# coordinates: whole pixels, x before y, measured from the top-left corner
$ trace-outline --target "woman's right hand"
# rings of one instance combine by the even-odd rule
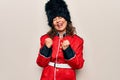
[[[45,41],[45,45],[49,48],[52,46],[53,42],[51,38],[46,38]]]

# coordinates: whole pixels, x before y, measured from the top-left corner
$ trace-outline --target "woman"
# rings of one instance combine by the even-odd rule
[[[42,75],[40,80],[76,80],[76,75],[75,70],[77,69],[81,69],[83,66],[84,62],[83,55],[82,50],[83,52],[83,39],[79,37],[79,36],[75,34],[75,29],[72,25],[72,24],[69,11],[68,12],[67,6],[65,2],[66,1],[60,0],[51,0],[47,2],[45,8],[46,14],[48,18],[48,24],[51,28],[51,30],[46,34],[42,36],[41,36],[40,40],[41,44],[39,45],[41,45],[36,62],[39,66],[43,67]]]

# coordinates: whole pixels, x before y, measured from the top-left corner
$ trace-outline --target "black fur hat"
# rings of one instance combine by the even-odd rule
[[[60,16],[64,18],[65,18],[68,23],[71,23],[71,19],[69,11],[67,7],[67,5],[64,0],[49,0],[45,5],[45,9],[48,20],[48,24],[51,28],[52,27],[53,19],[54,18],[58,16]]]

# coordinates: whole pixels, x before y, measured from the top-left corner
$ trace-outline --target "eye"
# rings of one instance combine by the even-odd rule
[[[58,19],[54,18],[53,21],[56,21]]]

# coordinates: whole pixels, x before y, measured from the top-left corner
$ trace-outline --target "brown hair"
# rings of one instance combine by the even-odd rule
[[[71,36],[75,34],[76,32],[75,27],[73,27],[72,23],[68,23],[66,29],[66,35],[70,35]],[[55,35],[56,37],[57,31],[54,27],[51,27],[50,31],[47,32],[47,34],[51,37],[49,38],[53,38]]]

